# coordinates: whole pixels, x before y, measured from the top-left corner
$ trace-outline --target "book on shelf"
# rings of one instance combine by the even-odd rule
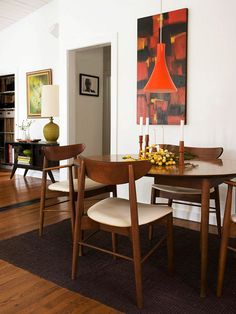
[[[8,147],[8,160],[6,160],[6,162],[11,164],[12,163],[14,162],[14,149],[11,144],[8,144],[7,149]]]
[[[18,156],[17,158],[18,164],[28,164],[28,166],[31,162],[31,157],[25,156]]]

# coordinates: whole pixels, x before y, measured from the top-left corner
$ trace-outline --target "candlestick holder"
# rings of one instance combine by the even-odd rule
[[[139,157],[142,157],[142,149],[143,139],[143,135],[139,135]]]
[[[146,156],[148,152],[149,154],[149,147],[148,149],[149,145],[149,134],[146,134],[145,137],[145,154]]]
[[[184,165],[184,141],[180,141],[179,144],[179,166],[183,167]]]

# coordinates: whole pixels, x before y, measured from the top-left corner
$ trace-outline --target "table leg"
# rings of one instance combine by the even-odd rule
[[[209,180],[205,179],[204,179],[202,183],[202,195],[201,216],[201,240],[200,238],[201,244],[201,281],[200,294],[201,298],[206,296],[207,282],[207,273],[208,251],[208,239],[209,217],[209,210],[210,188],[210,184]]]

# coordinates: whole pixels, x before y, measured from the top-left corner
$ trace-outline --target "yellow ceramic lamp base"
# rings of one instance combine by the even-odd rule
[[[47,142],[52,143],[56,143],[59,136],[59,126],[53,122],[53,118],[51,116],[50,121],[50,122],[44,126],[43,131],[44,136]]]

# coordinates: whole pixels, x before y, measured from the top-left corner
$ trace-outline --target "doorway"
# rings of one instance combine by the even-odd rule
[[[68,61],[69,70],[68,75],[69,105],[69,120],[71,124],[70,128],[69,139],[69,143],[85,143],[86,145],[85,156],[94,155],[110,154],[111,150],[111,44],[109,44],[71,50],[68,56]],[[81,74],[83,78],[91,78],[90,83],[92,92],[84,93],[83,88]]]

